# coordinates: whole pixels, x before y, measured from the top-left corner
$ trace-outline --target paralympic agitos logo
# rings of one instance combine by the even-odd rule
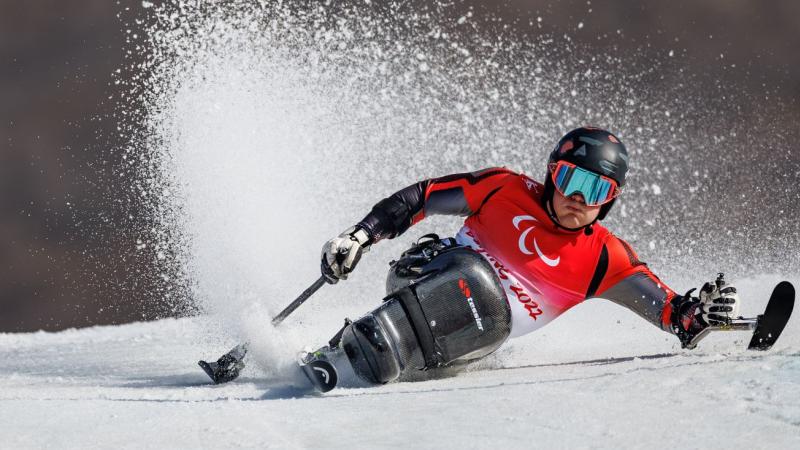
[[[555,258],[550,258],[543,254],[543,253],[539,247],[534,235],[533,242],[533,246],[536,253],[542,262],[551,267],[556,267],[560,262],[560,255]],[[533,255],[534,251],[532,251],[527,247],[526,240],[528,234],[536,228],[536,225],[531,225],[522,232],[518,241],[518,247],[523,254],[529,255]],[[514,227],[519,231],[521,222],[529,221],[538,222],[538,220],[532,216],[528,215],[521,215],[519,216],[515,216],[512,221]]]

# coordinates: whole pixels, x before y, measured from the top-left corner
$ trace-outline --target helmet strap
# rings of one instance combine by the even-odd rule
[[[616,201],[616,197],[615,199],[613,199],[609,202],[603,205],[602,206],[599,214],[597,220],[601,220],[605,219],[606,216]]]

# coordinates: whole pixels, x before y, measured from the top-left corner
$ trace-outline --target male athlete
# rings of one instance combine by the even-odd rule
[[[324,245],[322,253],[322,273],[330,284],[346,279],[372,244],[399,236],[428,215],[443,214],[467,217],[455,238],[424,237],[392,263],[387,282],[387,294],[380,306],[353,322],[346,320],[343,328],[322,349],[301,356],[301,367],[315,389],[325,392],[339,385],[374,385],[412,376],[422,370],[455,365],[491,354],[508,339],[535,331],[572,307],[591,297],[605,298],[630,309],[662,330],[676,335],[684,347],[693,348],[710,325],[722,325],[737,317],[740,303],[736,290],[721,278],[705,284],[697,297],[676,294],[655,276],[626,242],[615,236],[598,222],[605,218],[624,187],[629,155],[621,141],[607,130],[585,127],[568,132],[550,153],[544,184],[504,168],[493,168],[471,173],[451,175],[418,182],[378,202],[364,219]],[[229,381],[238,375],[246,349],[245,345],[237,347],[214,363],[200,363],[215,382]]]
[[[508,339],[535,331],[572,307],[593,296],[608,299],[631,310],[663,330],[676,335],[685,347],[693,348],[693,339],[706,327],[737,317],[740,304],[736,289],[721,280],[703,285],[698,298],[674,293],[640,261],[630,245],[600,225],[624,187],[629,155],[621,141],[607,130],[585,127],[566,133],[549,156],[544,184],[502,167],[426,180],[409,186],[378,202],[364,219],[323,246],[322,271],[331,284],[347,278],[365,251],[381,240],[395,238],[427,216],[439,214],[466,216],[464,225],[453,240],[428,239],[408,251],[393,266],[387,284],[387,296],[382,306],[353,323],[349,321],[327,346],[302,358],[307,373],[322,392],[333,387],[331,371],[371,383],[384,383],[419,369],[429,369],[486,355]]]

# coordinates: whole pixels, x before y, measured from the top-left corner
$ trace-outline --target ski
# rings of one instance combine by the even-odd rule
[[[337,371],[329,361],[324,349],[318,351],[311,353],[305,353],[300,356],[298,363],[303,372],[316,390],[323,393],[331,390],[337,385],[338,379]],[[247,344],[239,344],[223,355],[216,362],[199,361],[198,364],[215,384],[222,384],[236,379],[245,366],[244,359],[248,350]]]
[[[713,331],[746,331],[753,330],[752,337],[747,349],[763,351],[770,349],[778,339],[789,320],[793,309],[795,297],[795,289],[789,281],[782,281],[776,285],[765,309],[764,313],[754,318],[748,318],[740,317],[725,325],[717,326],[709,326],[699,333],[689,342],[685,344],[683,348],[694,349],[700,341]]]

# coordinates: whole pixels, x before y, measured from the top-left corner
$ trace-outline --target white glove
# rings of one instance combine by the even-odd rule
[[[339,279],[346,280],[348,275],[355,267],[359,261],[363,252],[369,251],[369,235],[365,230],[355,227],[351,227],[343,232],[338,236],[328,241],[322,248],[322,261],[321,265],[322,273],[328,283],[335,284]]]
[[[707,282],[701,289],[699,294],[701,313],[702,319],[710,325],[724,325],[730,323],[730,320],[738,318],[739,314],[740,300],[735,287],[726,283],[721,277],[717,282]]]

